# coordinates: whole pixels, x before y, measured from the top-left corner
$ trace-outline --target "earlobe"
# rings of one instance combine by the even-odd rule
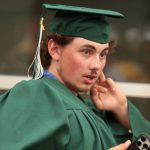
[[[51,38],[48,42],[48,51],[50,55],[53,60],[58,60],[60,55],[60,48],[58,44],[52,39]]]

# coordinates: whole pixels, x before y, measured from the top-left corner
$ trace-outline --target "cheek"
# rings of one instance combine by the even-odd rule
[[[79,73],[83,70],[84,66],[82,62],[80,62],[82,61],[76,58],[72,57],[71,57],[69,62],[68,60],[68,69],[69,73],[71,73],[72,75],[81,74]]]
[[[103,70],[105,67],[106,63],[106,59],[104,59],[100,61],[100,70]]]
[[[106,59],[105,61],[101,63],[101,69],[103,70],[106,64]]]

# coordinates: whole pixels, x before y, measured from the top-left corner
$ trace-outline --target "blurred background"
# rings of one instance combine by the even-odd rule
[[[109,1],[101,0],[94,0],[90,1],[82,0],[83,1],[77,0],[29,0],[25,1],[15,0],[11,1],[7,0],[1,0],[0,11],[0,74],[7,75],[27,75],[27,70],[33,59],[34,54],[36,49],[38,37],[39,23],[42,10],[41,5],[43,3],[53,3],[73,5],[80,6],[114,10],[123,13],[126,17],[123,19],[115,20],[109,18],[112,28],[112,33],[111,37],[116,40],[117,45],[115,53],[108,58],[108,62],[105,71],[107,75],[117,81],[125,82],[150,83],[150,42],[150,10],[149,8],[150,4],[150,0],[137,0],[127,1],[113,0]],[[135,104],[140,109],[144,116],[150,120],[150,98],[143,99],[139,98],[130,98]],[[1,95],[4,91],[1,90]]]

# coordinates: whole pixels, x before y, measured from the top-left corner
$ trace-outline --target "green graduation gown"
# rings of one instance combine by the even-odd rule
[[[112,114],[108,112],[97,110],[92,103],[88,100],[77,97],[68,89],[62,84],[57,80],[48,77],[44,77],[38,80],[23,81],[19,83],[14,87],[8,91],[4,94],[0,96],[0,150],[107,150],[112,147],[130,138],[135,138],[141,133],[146,132],[150,134],[150,123],[144,119],[140,113],[130,101],[129,104],[129,108],[130,120],[132,129],[132,133],[130,133],[114,119]]]

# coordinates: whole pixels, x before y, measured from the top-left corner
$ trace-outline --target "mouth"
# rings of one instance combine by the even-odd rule
[[[97,76],[95,75],[85,75],[84,78],[84,82],[89,85],[94,84],[97,78]]]

